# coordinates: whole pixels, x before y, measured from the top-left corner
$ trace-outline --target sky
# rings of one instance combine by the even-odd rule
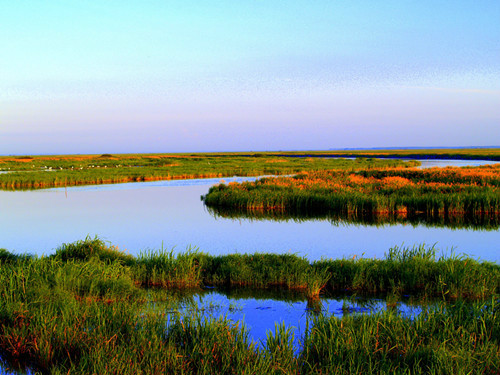
[[[0,155],[274,150],[322,150],[348,148],[391,147],[483,146],[500,145],[500,1],[427,1],[372,1],[184,0],[180,1],[158,0],[59,0],[0,0]]]

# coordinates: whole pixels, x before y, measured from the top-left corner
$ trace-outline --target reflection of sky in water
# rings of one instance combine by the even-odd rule
[[[443,167],[452,166],[456,167],[475,166],[487,165],[498,164],[498,161],[474,160],[454,160],[436,159],[434,160],[419,160],[421,163],[421,168]]]
[[[190,245],[210,254],[267,252],[282,253],[290,252],[305,256],[310,259],[350,257],[354,255],[381,258],[388,249],[395,245],[435,244],[438,250],[450,252],[453,247],[457,254],[465,253],[484,260],[499,261],[500,231],[457,229],[404,225],[367,226],[356,224],[344,224],[334,225],[325,219],[300,222],[252,221],[253,220],[215,218],[207,212],[199,197],[208,192],[209,186],[219,182],[220,178],[203,180],[177,180],[94,186],[28,191],[0,191],[0,247],[11,251],[50,254],[60,245],[96,235],[135,255],[144,249],[173,248],[183,252]]]
[[[235,322],[243,322],[249,332],[251,340],[264,343],[267,336],[268,331],[275,332],[275,325],[284,322],[286,327],[294,327],[296,345],[298,348],[307,326],[307,320],[312,318],[315,314],[312,306],[308,305],[307,301],[293,301],[288,302],[266,298],[251,298],[233,299],[216,292],[199,297],[198,308],[202,310],[203,316],[214,317],[224,316]],[[321,313],[341,318],[347,314],[375,313],[386,310],[386,301],[378,299],[369,299],[352,297],[348,299],[321,299]],[[397,308],[399,313],[410,318],[418,315],[421,311],[421,307],[398,302]],[[187,305],[180,309],[181,312],[192,312],[191,307]],[[254,293],[258,296],[258,290]]]

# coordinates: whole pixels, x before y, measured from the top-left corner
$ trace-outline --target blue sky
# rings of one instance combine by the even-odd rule
[[[352,147],[417,146],[479,146],[500,145],[500,1],[209,1],[176,1],[156,0],[134,1],[27,1],[0,1],[0,154],[89,153],[320,149]]]

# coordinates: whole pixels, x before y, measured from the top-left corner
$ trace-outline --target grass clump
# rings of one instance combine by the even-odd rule
[[[0,265],[3,264],[12,263],[17,262],[21,260],[27,260],[32,257],[28,254],[23,254],[21,255],[12,253],[5,249],[1,248],[0,249]]]
[[[116,247],[112,246],[108,246],[105,242],[97,237],[93,239],[88,237],[84,240],[80,240],[73,243],[64,244],[58,248],[53,256],[55,258],[64,261],[72,260],[87,261],[94,258],[110,263],[117,261],[121,262],[126,265],[131,265],[136,262],[134,257],[121,251]]]
[[[207,256],[196,249],[189,249],[185,252],[176,254],[172,251],[168,251],[163,249],[156,251],[151,250],[140,253],[135,263],[134,272],[137,281],[142,285],[150,287],[152,286],[173,287],[187,287],[192,288],[201,286],[203,267]]]

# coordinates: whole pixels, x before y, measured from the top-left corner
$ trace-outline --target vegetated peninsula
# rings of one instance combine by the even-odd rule
[[[429,218],[443,217],[448,220],[452,217],[490,217],[496,220],[500,215],[500,164],[467,168],[434,168],[426,169],[404,168],[362,168],[355,170],[337,170],[302,172],[290,177],[279,177],[267,178],[252,182],[221,184],[211,187],[207,195],[203,197],[205,204],[210,207],[232,208],[236,210],[252,211],[259,210],[267,212],[278,211],[294,215],[329,214],[334,216],[355,219],[366,217],[388,216],[412,219],[418,216]]]

